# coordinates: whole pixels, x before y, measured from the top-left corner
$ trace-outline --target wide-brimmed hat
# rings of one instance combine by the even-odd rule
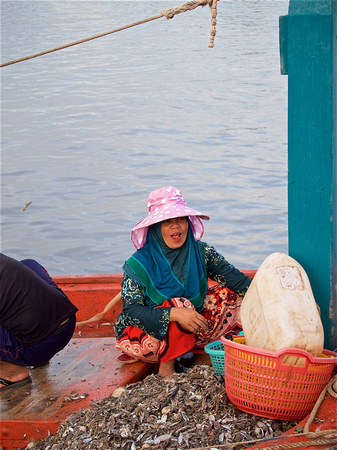
[[[153,191],[149,194],[147,206],[148,208],[148,216],[138,223],[133,229],[131,235],[131,239],[137,250],[141,248],[145,243],[148,229],[149,226],[167,219],[188,216],[190,221],[193,233],[196,240],[200,240],[204,231],[203,225],[200,219],[209,220],[209,216],[201,212],[188,207],[183,197],[181,192],[178,188],[171,186],[167,186],[160,189]]]

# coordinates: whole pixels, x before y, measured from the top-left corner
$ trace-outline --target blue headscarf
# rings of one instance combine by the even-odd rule
[[[165,244],[161,231],[161,223],[150,226],[147,235],[146,242],[143,247],[132,255],[126,262],[123,267],[124,271],[133,279],[145,286],[149,306],[156,306],[160,305],[167,299],[177,297],[184,297],[191,301],[197,310],[202,310],[204,298],[208,287],[206,270],[204,263],[203,246],[201,242],[195,240],[190,225],[185,243],[179,249],[172,249]]]

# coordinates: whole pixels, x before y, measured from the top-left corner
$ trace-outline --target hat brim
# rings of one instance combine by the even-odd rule
[[[162,208],[157,212],[150,214],[144,219],[136,224],[131,233],[131,240],[138,251],[145,243],[148,227],[157,223],[159,223],[165,220],[172,219],[178,217],[189,217],[193,233],[196,240],[200,240],[204,231],[203,225],[200,219],[207,220],[211,218],[200,211],[194,210],[185,206],[181,205],[180,210],[174,209],[173,211],[170,207]]]

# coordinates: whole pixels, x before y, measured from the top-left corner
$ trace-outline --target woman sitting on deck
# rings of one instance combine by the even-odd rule
[[[200,219],[209,220],[208,216],[187,206],[180,190],[171,186],[150,192],[148,200],[148,216],[132,229],[131,239],[137,250],[125,263],[122,287],[123,310],[116,320],[115,327],[118,349],[131,358],[155,363],[159,362],[159,375],[164,378],[174,373],[175,359],[197,347],[202,348],[208,343],[216,340],[222,335],[231,335],[241,331],[240,306],[251,280],[232,265],[210,245],[200,241],[204,230],[203,225]],[[208,278],[214,281],[218,284],[208,289]],[[203,355],[199,355],[196,362],[203,363]]]

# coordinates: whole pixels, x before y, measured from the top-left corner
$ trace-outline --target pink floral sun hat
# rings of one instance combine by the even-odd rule
[[[191,208],[187,207],[186,203],[181,192],[178,188],[171,186],[167,186],[160,189],[153,191],[149,194],[147,206],[148,208],[148,216],[137,224],[133,229],[131,235],[131,240],[138,251],[145,244],[148,228],[149,226],[167,219],[188,216],[190,221],[193,233],[196,240],[200,240],[204,232],[204,228],[200,219],[209,220],[209,216]]]

